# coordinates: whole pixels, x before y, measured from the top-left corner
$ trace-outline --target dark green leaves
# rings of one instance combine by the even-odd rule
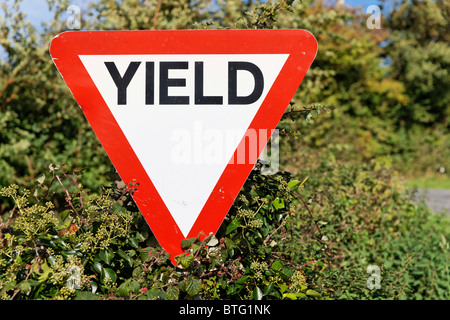
[[[191,277],[186,280],[186,293],[191,296],[194,296],[200,293],[202,287],[202,283],[201,280],[193,277]]]
[[[139,282],[133,279],[128,279],[125,281],[119,286],[118,291],[120,296],[125,297],[129,296],[131,294],[138,294],[139,292],[140,286]]]
[[[104,250],[101,250],[99,254],[99,258],[105,263],[108,264],[110,264],[114,256],[114,254],[112,249],[108,249]]]
[[[191,247],[195,242],[199,240],[199,238],[197,237],[193,237],[195,238],[190,238],[182,240],[181,244],[181,248],[183,249],[187,249]]]
[[[113,269],[109,268],[102,268],[101,273],[101,280],[103,283],[107,283],[112,282],[110,283],[115,283],[117,279],[117,275]]]
[[[240,227],[240,221],[236,219],[232,220],[230,224],[228,224],[226,231],[226,233],[227,235],[231,233],[231,232],[235,230],[239,227]]]
[[[175,260],[179,266],[185,269],[189,268],[192,264],[194,260],[194,256],[190,254],[182,254],[175,257]]]

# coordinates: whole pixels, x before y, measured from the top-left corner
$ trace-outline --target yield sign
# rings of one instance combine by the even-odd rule
[[[51,43],[50,52],[53,60],[115,167],[124,182],[139,182],[133,198],[162,247],[173,257],[183,252],[180,245],[183,239],[216,232],[227,213],[316,55],[317,43],[312,34],[303,30],[187,30],[183,31],[99,31],[65,32],[55,37]]]

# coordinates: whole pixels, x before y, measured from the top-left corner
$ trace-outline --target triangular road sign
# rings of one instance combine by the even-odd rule
[[[115,167],[124,182],[139,182],[133,198],[162,247],[173,257],[183,252],[180,245],[183,239],[197,236],[202,232],[206,235],[217,231],[276,126],[314,59],[317,51],[317,42],[309,32],[302,30],[187,30],[183,31],[91,31],[65,32],[55,37],[51,43],[50,52],[53,60]]]

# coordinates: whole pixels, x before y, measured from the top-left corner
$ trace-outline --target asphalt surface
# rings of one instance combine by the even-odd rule
[[[450,216],[450,190],[442,189],[418,189],[416,193],[413,198],[414,201],[418,202],[423,199],[427,205],[429,207],[436,213],[442,214]]]

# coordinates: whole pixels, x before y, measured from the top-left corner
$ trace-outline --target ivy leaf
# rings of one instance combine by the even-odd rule
[[[227,227],[226,232],[227,235],[236,229],[240,226],[240,223],[238,219],[234,219]]]
[[[267,295],[274,290],[274,283],[272,282],[270,282],[269,285],[267,285],[265,289],[263,294],[266,295]]]
[[[255,300],[262,300],[263,296],[263,293],[261,289],[257,286],[256,287],[252,293],[252,299]]]
[[[202,283],[200,279],[194,278],[192,277],[188,279],[186,283],[186,293],[191,296],[194,296],[198,294],[201,290]]]
[[[283,295],[283,299],[286,298],[292,300],[297,300],[297,296],[293,293],[284,293]]]
[[[285,207],[284,200],[285,199],[281,198],[278,197],[276,198],[272,201],[273,208],[274,207],[276,210],[281,209]]]
[[[38,281],[43,282],[53,273],[53,271],[48,265],[46,261],[44,263],[40,265],[42,273],[39,272],[39,270],[38,270],[39,274]]]
[[[115,283],[117,279],[117,274],[112,269],[108,268],[103,268],[102,270],[101,279],[104,284],[109,278],[113,284],[114,283]]]
[[[120,248],[117,252],[119,256],[123,258],[125,260],[126,260],[130,267],[133,265],[133,261],[131,257],[126,253],[122,250]]]
[[[283,266],[283,265],[280,260],[276,260],[272,265],[271,267],[273,271],[279,271]]]
[[[283,283],[279,283],[281,284],[278,284],[278,286],[280,290],[281,293],[284,293],[288,288],[289,287],[285,284]]]
[[[93,264],[93,266],[94,270],[100,274],[102,273],[102,266],[100,262],[99,261],[95,261]]]
[[[306,292],[306,295],[317,298],[321,297],[321,294],[314,290],[310,289],[309,288]]]
[[[110,264],[111,261],[114,256],[114,254],[112,250],[110,249],[106,250],[101,250],[99,254],[99,258],[107,264]]]
[[[133,248],[138,249],[139,247],[139,242],[137,238],[133,237],[134,238],[130,238],[129,237],[128,242]]]
[[[301,182],[298,180],[291,180],[288,182],[288,186],[291,190],[295,190],[299,188],[307,181],[308,177],[307,177]]]
[[[292,190],[298,189],[297,188],[300,183],[300,181],[298,180],[290,180],[288,183],[288,187]]]
[[[237,280],[237,282],[235,283],[239,284],[243,284],[247,281],[249,277],[248,275],[245,275],[241,277]]]

